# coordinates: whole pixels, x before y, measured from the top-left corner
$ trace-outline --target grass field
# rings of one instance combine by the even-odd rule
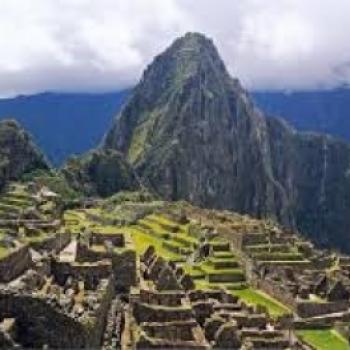
[[[9,249],[4,247],[0,247],[0,259],[1,259],[7,256],[8,255],[10,250]]]
[[[171,252],[163,247],[162,242],[157,236],[146,233],[139,229],[130,227],[128,230],[131,236],[135,246],[136,251],[139,255],[143,254],[150,245],[154,246],[157,253],[166,259],[171,260],[177,261],[179,260],[183,260],[183,256],[175,253]]]
[[[261,291],[250,288],[239,290],[231,290],[232,294],[237,296],[241,298],[245,302],[250,305],[261,305],[266,307],[269,313],[273,317],[277,317],[291,313],[291,310],[278,301],[274,299],[265,293]]]
[[[318,350],[349,350],[350,348],[349,342],[337,332],[331,329],[327,330],[301,330],[296,332],[297,336],[305,342],[313,347]]]

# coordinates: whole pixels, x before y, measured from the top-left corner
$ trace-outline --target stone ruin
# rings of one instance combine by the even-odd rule
[[[121,298],[126,298],[131,287],[136,284],[136,253],[121,234],[101,234],[92,234],[90,245],[86,247],[72,241],[70,234],[56,235],[54,239],[45,240],[33,249],[25,245],[0,262],[0,298],[0,347],[27,348],[98,348],[102,345],[107,348],[113,345],[119,348],[123,327],[124,303]],[[71,251],[72,258],[66,256],[65,250]]]
[[[142,262],[140,288],[133,293],[130,310],[126,313],[129,337],[135,340],[137,348],[155,348],[162,349],[166,348],[187,349],[238,349],[242,348],[267,349],[284,349],[292,345],[285,331],[270,326],[267,315],[247,306],[237,298],[223,290],[213,290],[203,291],[184,287],[179,283],[181,275],[178,269],[156,255],[153,247],[149,247],[141,258]],[[168,279],[163,280],[162,271],[167,271],[167,276],[171,275],[171,284]]]

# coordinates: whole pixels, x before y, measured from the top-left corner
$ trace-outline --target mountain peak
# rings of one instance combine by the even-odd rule
[[[188,32],[183,36],[175,40],[175,42],[170,46],[175,48],[179,47],[196,50],[206,49],[205,48],[215,49],[215,46],[212,40],[208,38],[203,34],[196,32]]]
[[[162,126],[165,133],[176,133],[183,123],[197,124],[207,117],[203,115],[202,104],[206,101],[212,100],[220,108],[230,109],[234,104],[234,99],[238,99],[241,91],[239,84],[230,77],[212,40],[202,34],[190,32],[177,39],[162,53],[158,55],[146,69],[140,82],[134,90],[130,99],[123,109],[119,124],[125,124],[125,133],[123,127],[115,125],[107,135],[105,141],[105,148],[115,148],[123,152],[129,148],[129,160],[133,163],[144,150],[138,148],[138,143],[143,144],[145,139],[140,140],[132,139],[133,129],[139,127],[144,130],[141,138],[145,137],[148,141],[152,137],[151,133],[155,122]],[[230,124],[233,119],[229,111],[223,115],[226,124]],[[195,109],[190,115],[187,110],[191,106]],[[185,110],[175,113],[177,107]],[[221,112],[215,118],[220,118]]]
[[[190,32],[175,40],[164,52],[157,56],[145,71],[140,85],[146,84],[147,91],[151,89],[149,83],[157,87],[157,91],[164,93],[168,87],[178,86],[195,77],[195,76],[213,74],[217,76],[221,79],[226,79],[228,76],[225,66],[212,40],[202,34]]]

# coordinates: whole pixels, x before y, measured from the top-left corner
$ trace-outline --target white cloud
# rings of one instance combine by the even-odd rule
[[[238,1],[226,0],[70,0],[0,0],[0,96],[47,91],[98,91],[119,89],[136,83],[146,65],[176,37],[188,31],[200,31],[213,38],[232,74],[239,77],[245,86],[252,89],[299,89],[336,86],[350,81],[350,42],[348,38],[347,29],[350,18],[350,0],[242,0]]]

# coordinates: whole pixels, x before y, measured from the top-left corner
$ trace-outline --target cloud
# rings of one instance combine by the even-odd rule
[[[225,0],[141,0],[0,0],[0,96],[34,93],[44,91],[103,91],[121,89],[136,83],[145,67],[157,53],[163,50],[178,36],[188,31],[201,31],[214,39],[232,75],[239,77],[248,89],[308,89],[320,87],[327,88],[350,82],[350,42],[347,35],[347,28],[350,17],[350,2],[346,0],[284,0],[243,0],[239,1]]]

